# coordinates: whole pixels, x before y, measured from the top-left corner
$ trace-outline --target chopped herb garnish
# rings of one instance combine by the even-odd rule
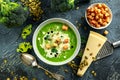
[[[47,36],[43,38],[46,40],[50,40],[50,36],[48,35],[45,35]]]
[[[53,48],[52,47],[51,52],[56,53],[59,51],[55,48]]]
[[[62,35],[61,37],[63,37]]]

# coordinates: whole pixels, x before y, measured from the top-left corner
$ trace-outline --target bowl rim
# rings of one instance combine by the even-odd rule
[[[47,20],[46,20],[39,25],[34,32],[32,40],[33,49],[38,58],[45,63],[51,65],[56,66],[63,65],[73,60],[77,55],[80,49],[81,45],[81,41],[80,34],[76,27],[69,21],[65,19],[59,18],[52,18]],[[36,41],[39,30],[41,29],[46,25],[50,23],[52,23],[53,22],[59,22],[67,24],[73,31],[75,34],[77,39],[77,43],[76,48],[72,56],[64,61],[60,62],[53,62],[46,59],[40,54],[38,49],[36,45]]]
[[[89,26],[95,29],[99,29],[98,30],[107,28],[110,24],[112,22],[113,16],[112,11],[108,5],[104,3],[94,3],[90,5],[90,7],[89,5],[85,11],[85,18]],[[103,26],[99,28],[97,28],[91,25],[90,24],[87,18],[87,9],[92,7],[97,4],[105,4],[109,10],[110,11],[111,17],[110,22],[105,26]]]

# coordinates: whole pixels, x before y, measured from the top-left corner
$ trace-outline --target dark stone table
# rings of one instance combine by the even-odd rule
[[[17,27],[9,29],[3,26],[0,26],[0,80],[6,80],[7,77],[11,78],[11,80],[14,80],[15,77],[25,76],[28,77],[28,80],[36,80],[32,78],[36,78],[38,80],[54,80],[45,75],[45,74],[43,70],[41,70],[24,65],[21,61],[19,55],[21,54],[16,52],[16,48],[17,48],[20,42],[27,41],[31,42],[32,40],[32,36],[34,31],[40,23],[50,18],[58,17],[66,19],[70,21],[76,26],[78,26],[79,25],[75,22],[78,21],[81,25],[82,26],[78,28],[81,35],[82,36],[86,38],[88,37],[88,34],[90,30],[92,30],[87,24],[83,17],[84,17],[84,14],[85,10],[90,4],[98,2],[102,2],[107,4],[112,10],[113,14],[113,18],[112,22],[106,30],[110,31],[109,32],[108,36],[107,34],[108,41],[109,39],[112,43],[113,42],[120,40],[120,0],[92,0],[88,3],[78,3],[80,4],[75,6],[80,8],[77,11],[76,9],[69,11],[61,13],[54,12],[54,14],[50,9],[50,1],[48,0],[41,0],[42,2],[44,13],[44,14],[40,20],[41,21],[35,22],[33,22],[29,20],[23,25],[21,27]],[[33,50],[31,50],[30,54],[34,55],[37,59],[39,63],[47,69],[53,72],[55,72],[61,74],[65,76],[65,80],[120,80],[120,48],[115,48],[117,49],[114,49],[113,55],[110,56],[98,61],[94,62],[89,68],[85,74],[82,78],[79,77],[75,74],[74,73],[71,67],[66,64],[67,65],[57,66],[51,66],[44,63],[38,59]],[[22,39],[20,35],[21,33],[21,31],[25,25],[29,24],[29,23],[33,24],[33,30],[31,35],[25,40]],[[93,70],[97,73],[96,77],[94,77],[91,73],[92,69]],[[76,59],[75,60],[76,64],[79,65],[80,59],[80,58]],[[103,33],[104,30],[94,30],[100,33]],[[82,45],[81,49],[85,49],[84,48],[85,43],[82,43]],[[68,72],[63,71],[67,68]]]

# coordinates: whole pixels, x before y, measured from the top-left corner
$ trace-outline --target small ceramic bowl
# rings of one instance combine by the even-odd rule
[[[73,60],[77,55],[80,49],[81,45],[81,41],[80,34],[77,29],[72,23],[67,20],[60,18],[53,18],[49,19],[43,22],[38,26],[33,35],[33,41],[32,39],[33,47],[34,51],[37,56],[39,59],[47,64],[56,66],[65,64]],[[46,27],[44,26],[50,23],[54,22],[58,22],[63,23],[67,25],[72,29],[76,36],[77,40],[75,41],[77,41],[76,48],[73,54],[66,60],[59,62],[55,62],[47,60],[47,59],[40,54],[40,52],[37,47],[37,40],[36,42],[37,36],[40,30],[44,27]]]
[[[85,11],[85,18],[89,26],[95,29],[104,29],[104,28],[107,28],[110,24],[112,20],[112,12],[111,9],[105,3],[94,3],[94,4],[92,4],[86,9],[86,11]],[[99,25],[99,27],[93,26],[93,25],[92,26],[90,22],[91,20],[88,20],[88,11],[90,8],[94,8],[94,7],[99,4],[104,4],[108,10],[109,13],[110,13],[110,15],[109,17],[110,19],[109,22],[107,22],[107,24],[103,26],[103,25]],[[95,18],[96,20],[95,21],[98,22],[98,24],[101,24],[97,21],[97,19]],[[101,13],[97,13],[94,17],[96,17],[96,15]],[[90,17],[92,16],[92,14],[90,14],[91,15],[89,18],[90,19]],[[94,9],[93,12],[95,12]],[[100,19],[99,17],[98,19]],[[100,9],[97,7],[97,8]],[[101,11],[103,11],[101,10]],[[92,12],[91,12],[92,13]],[[93,14],[94,15],[94,14]],[[103,18],[102,18],[103,19]]]

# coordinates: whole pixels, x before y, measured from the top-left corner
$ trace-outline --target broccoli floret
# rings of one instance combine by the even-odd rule
[[[52,9],[57,11],[61,11],[62,12],[67,11],[74,8],[74,0],[52,0],[51,4],[52,2],[51,7]]]
[[[16,3],[18,2],[11,2],[8,0],[1,0],[0,3],[0,23],[3,24],[8,27],[20,26],[21,25],[25,22],[28,16],[28,12],[29,13],[27,8],[22,6],[23,5]]]
[[[32,44],[31,46],[30,42],[22,42],[21,44],[20,42],[18,49],[17,47],[17,52],[24,53],[24,52],[28,52],[29,49],[32,49]]]
[[[27,36],[31,34],[32,30],[32,25],[30,24],[25,27],[24,28],[22,31],[21,37],[24,39],[26,39]]]

